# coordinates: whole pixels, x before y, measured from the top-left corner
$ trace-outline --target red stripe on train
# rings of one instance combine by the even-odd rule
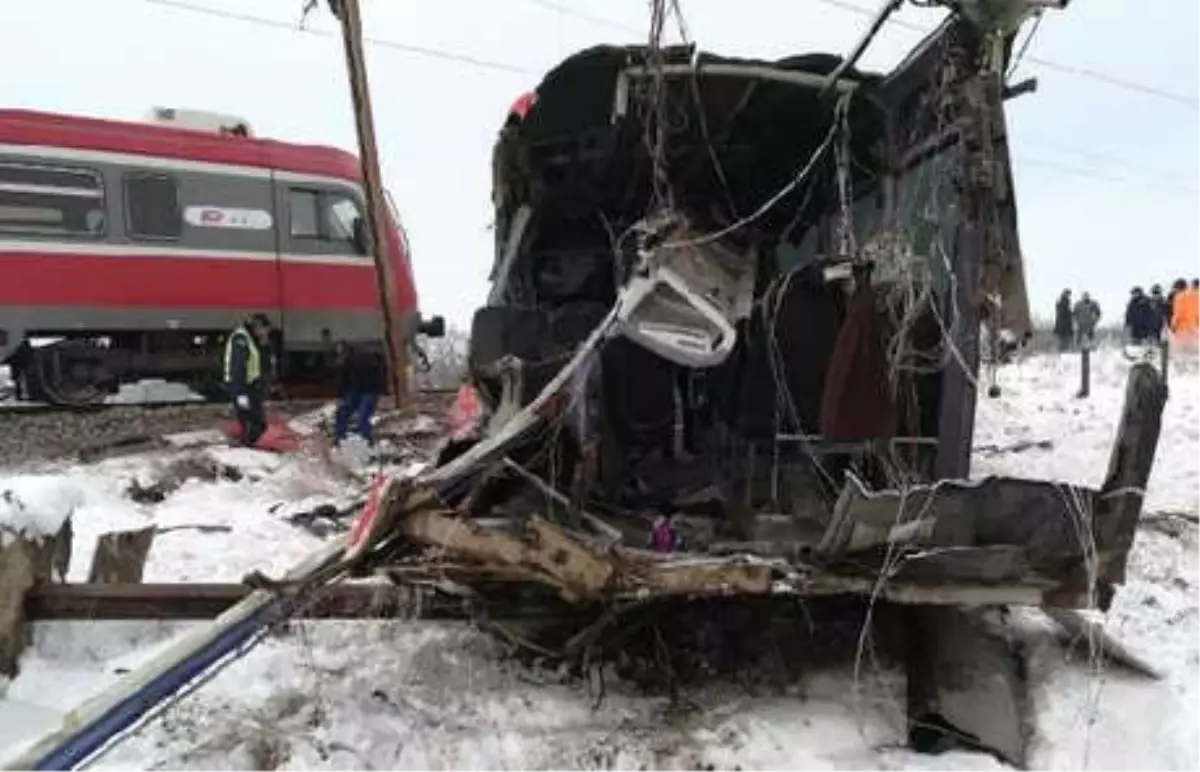
[[[0,252],[0,305],[40,306],[93,306],[103,308],[139,308],[348,309],[377,310],[377,284],[372,265],[344,265],[201,257],[151,256],[128,257],[20,252]]]

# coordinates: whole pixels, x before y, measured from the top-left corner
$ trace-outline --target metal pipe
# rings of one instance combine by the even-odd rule
[[[258,590],[221,615],[209,626],[185,638],[165,652],[131,673],[79,708],[66,714],[59,726],[14,758],[4,760],[4,769],[62,770],[75,768],[112,743],[117,736],[136,725],[153,708],[230,656],[260,630],[290,613],[296,597]],[[345,546],[344,538],[338,538],[285,575],[285,583],[314,577],[324,569],[337,564]]]
[[[860,39],[850,54],[826,77],[820,89],[823,96],[835,83],[839,81],[843,74],[856,64],[890,15],[902,5],[903,0],[887,0],[883,7],[879,10],[868,29]]]
[[[664,77],[701,76],[743,78],[776,82],[807,88],[824,89],[832,83],[834,88],[843,93],[855,90],[859,84],[855,81],[801,71],[788,70],[764,65],[756,65],[717,63],[699,63],[695,64],[666,64],[661,67]],[[621,71],[616,88],[614,112],[618,116],[626,114],[629,91],[627,83],[630,78],[650,78],[660,69],[641,66],[630,66]]]

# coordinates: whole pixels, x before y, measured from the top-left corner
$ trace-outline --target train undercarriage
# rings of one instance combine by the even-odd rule
[[[8,360],[16,398],[71,407],[96,406],[119,392],[121,385],[149,378],[183,384],[200,397],[212,400],[225,399],[226,391],[223,382],[223,354],[227,331],[172,331],[149,333],[128,331],[107,333],[89,332],[86,336],[66,331],[45,330],[36,335],[37,345],[26,340]],[[335,388],[332,347],[319,350],[285,350],[273,383],[286,396],[310,398],[334,396]]]

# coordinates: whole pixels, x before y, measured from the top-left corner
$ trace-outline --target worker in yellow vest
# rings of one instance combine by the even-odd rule
[[[270,321],[265,315],[255,314],[229,334],[226,344],[224,377],[241,431],[240,437],[242,444],[252,447],[256,444],[266,428],[264,405],[267,378],[270,368],[269,350],[271,327]]]

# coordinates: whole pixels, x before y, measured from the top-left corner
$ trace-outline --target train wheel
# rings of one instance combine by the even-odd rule
[[[89,356],[88,348],[85,344],[66,343],[47,346],[35,351],[33,370],[37,377],[37,390],[43,394],[46,400],[54,404],[71,407],[89,407],[103,404],[107,392],[101,387],[103,369],[93,356]]]

